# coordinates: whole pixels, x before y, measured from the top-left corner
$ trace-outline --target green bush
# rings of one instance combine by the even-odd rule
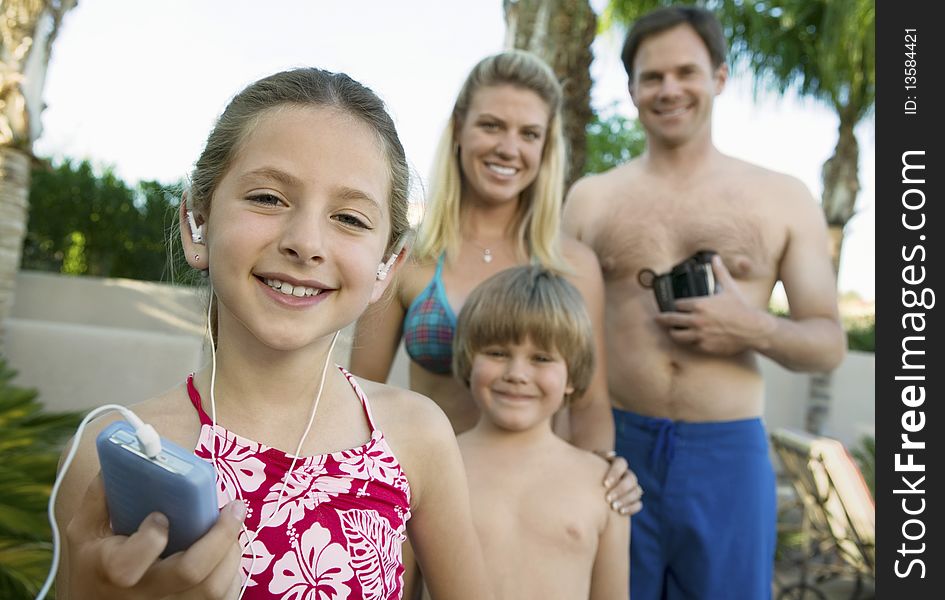
[[[875,352],[875,315],[869,315],[867,316],[848,320],[845,324],[847,335],[849,349],[866,352]]]
[[[0,455],[3,459],[0,463],[0,598],[12,600],[33,598],[45,580],[52,558],[51,531],[47,519],[47,506],[63,443],[73,433],[82,417],[76,413],[48,413],[38,404],[36,390],[15,387],[11,382],[15,374],[0,356]]]
[[[22,264],[25,269],[104,277],[120,277],[156,281],[171,281],[166,244],[176,219],[179,198],[167,190],[181,189],[180,183],[168,186],[152,181],[145,181],[135,186],[128,185],[107,168],[99,174],[88,161],[75,162],[68,159],[55,166],[45,163],[33,168],[30,193],[30,213],[28,231],[24,244]]]

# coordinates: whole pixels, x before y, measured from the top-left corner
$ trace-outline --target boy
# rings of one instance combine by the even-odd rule
[[[552,433],[552,418],[563,404],[585,392],[594,366],[592,327],[579,292],[568,281],[539,266],[524,266],[501,271],[474,289],[459,314],[454,342],[454,372],[468,387],[481,412],[477,426],[458,437],[469,481],[474,520],[497,599],[615,599],[628,597],[629,565],[629,518],[618,515],[602,501],[599,488],[608,463],[591,453],[572,446]]]

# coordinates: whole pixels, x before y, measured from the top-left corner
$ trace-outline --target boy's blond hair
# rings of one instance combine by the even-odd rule
[[[566,362],[570,384],[574,389],[568,400],[579,398],[586,390],[590,382],[594,366],[593,329],[583,300],[577,289],[563,277],[541,266],[530,265],[506,269],[494,275],[475,288],[466,301],[458,317],[453,344],[453,372],[468,387],[474,355],[491,344],[521,343],[528,339],[537,346],[558,352]]]

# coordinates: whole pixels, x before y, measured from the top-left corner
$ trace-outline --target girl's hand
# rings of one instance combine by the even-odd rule
[[[609,462],[610,466],[605,476],[604,483],[606,499],[612,510],[622,515],[632,515],[638,513],[643,508],[642,499],[643,491],[638,482],[636,475],[630,470],[627,461],[622,457],[618,456],[612,451],[604,453],[598,451],[597,454]]]
[[[149,515],[134,534],[127,536],[114,535],[111,531],[101,476],[96,476],[66,530],[69,560],[67,577],[69,598],[147,599],[166,598],[184,598],[236,599],[241,587],[239,566],[241,554],[238,538],[245,512],[244,504],[237,500],[224,507],[216,524],[187,550],[161,560],[160,555],[167,543],[168,525],[166,517],[158,512]]]

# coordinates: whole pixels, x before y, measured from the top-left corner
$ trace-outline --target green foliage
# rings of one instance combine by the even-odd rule
[[[88,267],[87,265],[85,247],[85,236],[80,232],[76,231],[69,234],[70,241],[63,260],[62,272],[67,274],[80,275],[86,272]]]
[[[849,349],[864,352],[875,352],[875,315],[870,315],[860,318],[845,320],[844,324],[847,335]]]
[[[784,528],[778,527],[777,534],[775,560],[778,562],[786,562],[795,558],[798,554],[803,552],[808,543],[809,535],[799,527],[795,529]]]
[[[109,169],[98,175],[88,161],[77,163],[67,160],[56,166],[41,166],[33,169],[30,196],[31,207],[29,225],[23,252],[23,268],[72,274],[108,277],[124,277],[147,280],[166,280],[166,240],[176,217],[177,199],[167,192],[168,187],[152,181],[146,181],[133,188],[121,180]]]
[[[852,450],[852,455],[857,462],[861,472],[873,498],[875,498],[875,438],[872,436],[863,436],[860,441],[860,446]]]
[[[587,146],[587,152],[584,170],[584,174],[600,173],[616,166],[642,154],[645,148],[645,132],[637,119],[632,121],[616,114],[601,118],[600,114],[596,113],[586,127]]]
[[[74,431],[81,418],[77,413],[46,413],[36,399],[36,390],[18,388],[10,383],[16,373],[9,368],[0,356],[0,455],[3,459],[0,463],[0,599],[33,598],[47,575],[51,559],[51,531],[47,521],[47,504],[56,473],[59,455],[64,442]]]

